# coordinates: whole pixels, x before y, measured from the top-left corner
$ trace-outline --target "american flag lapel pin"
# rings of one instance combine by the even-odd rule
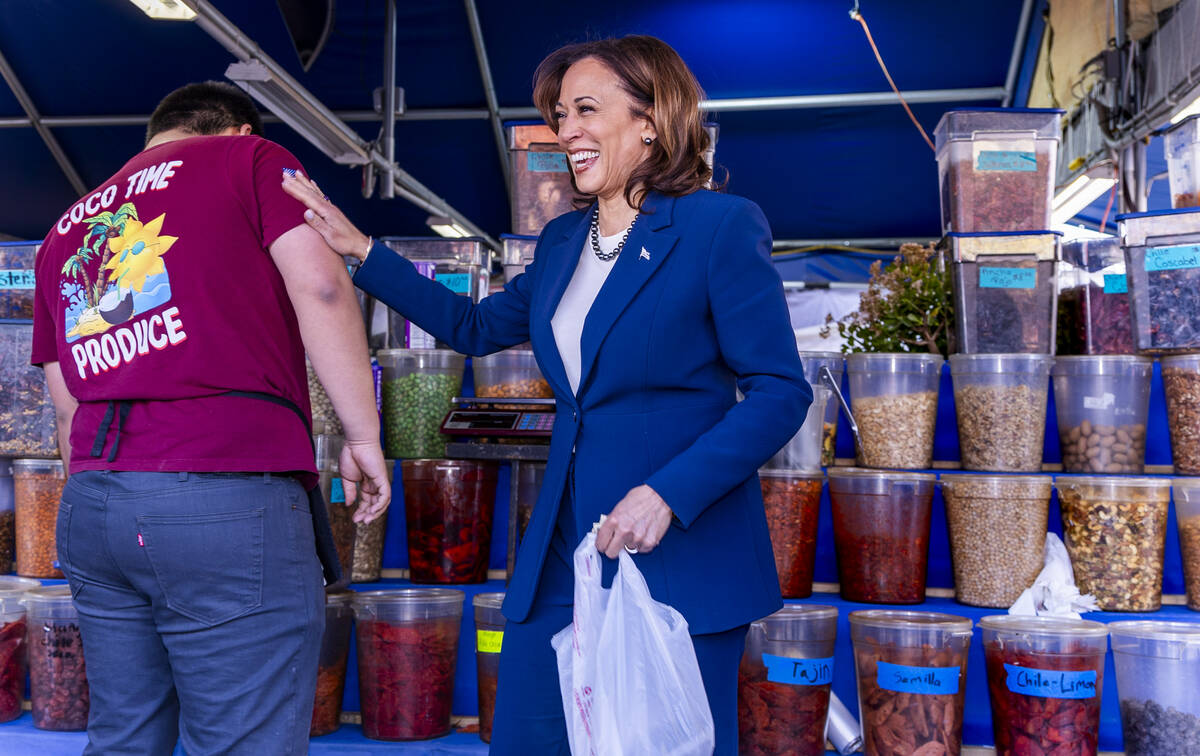
[[[650,254],[648,250],[644,247],[643,247],[639,256],[639,259],[643,259],[649,261],[650,259]]]

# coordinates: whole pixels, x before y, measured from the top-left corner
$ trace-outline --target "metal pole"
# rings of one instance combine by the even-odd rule
[[[383,123],[381,137],[384,150],[384,158],[387,164],[383,171],[383,180],[380,190],[380,198],[391,199],[395,196],[395,179],[394,168],[395,164],[396,56],[396,11],[395,0],[387,0],[385,25],[383,93]]]
[[[732,98],[701,101],[701,109],[712,112],[798,109],[818,107],[840,107],[894,104],[900,101],[895,92],[887,92],[745,98]],[[982,100],[1003,100],[1006,90],[1002,87],[929,90],[919,90],[903,93],[905,100],[911,103],[928,103]]]
[[[853,238],[849,239],[777,239],[771,242],[774,250],[810,247],[827,247],[836,249],[838,247],[855,247],[874,248],[884,250],[894,250],[907,243],[928,244],[937,240],[933,238]]]
[[[1015,91],[1016,80],[1020,69],[1020,64],[1027,41],[1033,10],[1034,0],[1024,0],[1015,37],[1005,84],[1005,96],[1002,102],[1002,108],[1011,106]]]
[[[29,122],[38,133],[76,193],[82,197],[89,189],[78,173],[49,128],[42,122],[36,107],[21,83],[14,70],[0,51],[0,72],[28,117]]]
[[[508,148],[501,119],[499,113],[499,106],[488,58],[477,8],[474,0],[464,0],[466,11],[484,90],[491,124],[498,151],[506,188],[511,202],[511,188],[510,179],[511,171]]]
[[[40,118],[41,123],[51,128],[71,127],[120,126],[143,126],[147,124],[150,116],[146,114],[99,116],[44,116]],[[486,120],[489,116],[487,111],[482,109],[415,109],[396,116],[397,121],[406,120],[413,121],[448,120]],[[333,115],[345,122],[380,122],[382,113],[371,110],[355,110],[353,111],[333,111]],[[31,120],[26,117],[0,118],[0,128],[20,128],[32,126]],[[271,112],[261,114],[264,123],[278,123],[282,120]]]

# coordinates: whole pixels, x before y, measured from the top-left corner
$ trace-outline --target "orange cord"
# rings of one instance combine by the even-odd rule
[[[852,19],[858,21],[861,25],[878,63],[889,84],[899,99],[901,104],[931,150],[936,150],[935,146],[903,97],[887,69],[872,36],[864,17],[858,9],[856,2],[856,7],[850,14]]]
[[[1119,183],[1115,183],[1110,191],[1108,200],[1101,222],[1099,229],[1101,233],[1107,233],[1107,221],[1118,189]]]

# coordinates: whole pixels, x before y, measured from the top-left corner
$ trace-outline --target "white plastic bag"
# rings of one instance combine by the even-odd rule
[[[678,611],[654,600],[632,558],[622,551],[617,574],[611,589],[602,589],[600,556],[593,533],[586,535],[574,553],[575,580],[573,622],[553,637],[571,751],[574,756],[711,756],[715,746],[713,722],[687,623]]]
[[[1009,614],[1022,615],[1056,616],[1080,619],[1080,612],[1098,611],[1097,602],[1091,594],[1080,594],[1076,584],[1068,552],[1060,538],[1054,532],[1047,532],[1044,548],[1044,567],[1031,586],[1023,592],[1009,609]]]

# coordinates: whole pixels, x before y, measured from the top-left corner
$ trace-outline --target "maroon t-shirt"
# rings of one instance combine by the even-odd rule
[[[304,422],[287,408],[252,398],[219,396],[229,390],[261,392],[288,399],[309,415],[304,352],[293,307],[267,248],[285,232],[303,223],[303,206],[281,191],[281,169],[302,167],[283,147],[254,136],[207,136],[169,142],[140,152],[112,177],[69,209],[49,232],[37,255],[32,364],[58,361],[68,388],[79,403],[70,432],[71,470],[314,472],[314,460]],[[100,455],[92,456],[93,446],[110,400],[132,400],[113,463],[106,461],[118,432],[114,418]]]

